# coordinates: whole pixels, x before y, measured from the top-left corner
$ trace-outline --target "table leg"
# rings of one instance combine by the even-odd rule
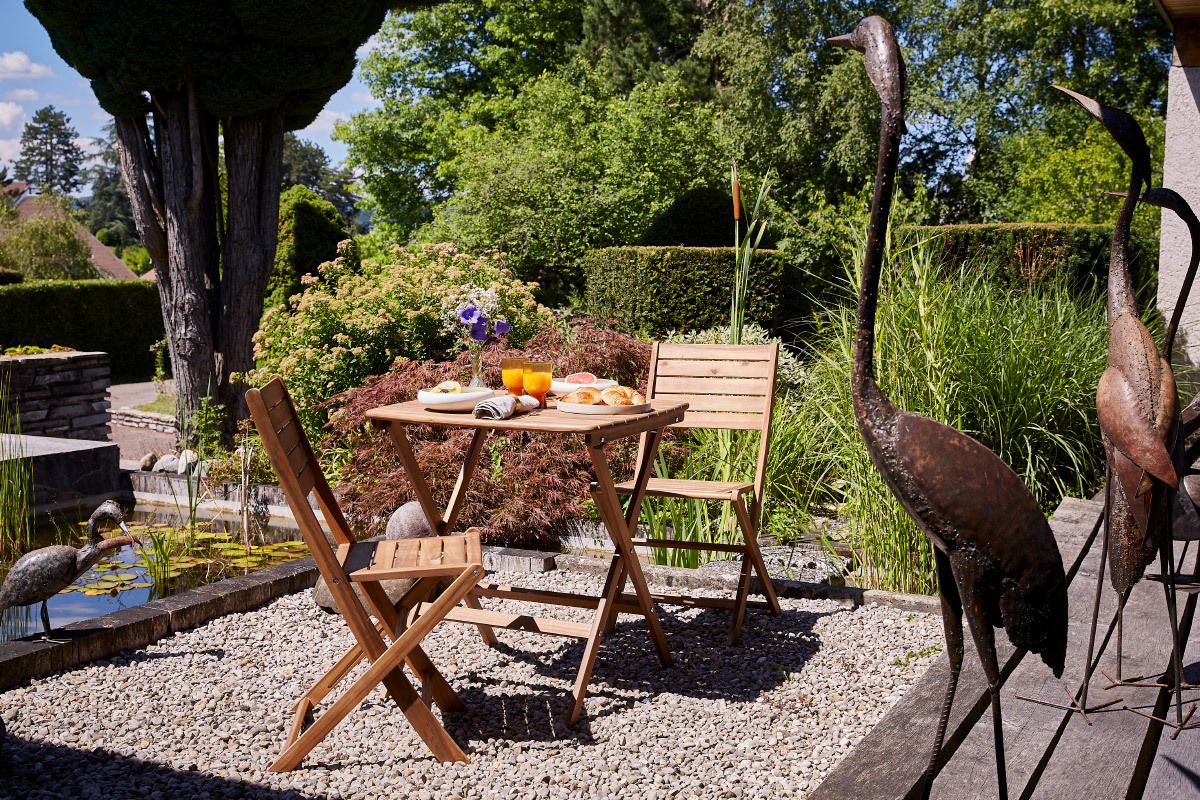
[[[572,691],[572,697],[567,716],[567,727],[573,727],[578,721],[582,713],[584,701],[602,636],[610,615],[615,616],[612,611],[618,592],[618,576],[621,572],[620,556],[613,556],[600,599],[593,617],[591,629],[585,645],[583,657]]]
[[[634,492],[631,497],[625,515],[626,524],[631,533],[636,532],[637,520],[640,515],[640,509],[645,497],[645,490],[653,468],[662,433],[661,429],[646,431],[644,443],[639,450],[640,459],[635,466],[635,477]],[[605,626],[605,633],[611,633],[615,630],[617,615],[615,608]],[[624,592],[627,578],[626,571],[622,568],[618,581],[617,596]]]
[[[587,446],[597,477],[597,507],[613,541],[624,570],[633,584],[641,612],[646,620],[661,662],[665,666],[671,666],[672,658],[639,562],[634,554],[629,530],[623,514],[602,443],[590,437]]]

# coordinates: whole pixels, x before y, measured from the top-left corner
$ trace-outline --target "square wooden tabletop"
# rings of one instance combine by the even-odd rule
[[[639,414],[617,415],[592,415],[571,413],[557,410],[555,398],[548,398],[549,408],[522,413],[505,420],[483,419],[474,417],[471,411],[451,412],[433,410],[415,400],[377,407],[368,411],[366,416],[379,424],[393,424],[412,425],[425,424],[450,427],[493,430],[588,434],[602,433],[623,436],[665,426],[682,420],[689,405],[685,402],[652,401],[652,409]]]

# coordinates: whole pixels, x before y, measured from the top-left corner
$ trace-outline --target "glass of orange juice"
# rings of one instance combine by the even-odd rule
[[[523,388],[525,392],[539,401],[539,408],[547,408],[546,395],[551,388],[552,376],[552,363],[546,362],[525,361],[523,375]]]
[[[507,389],[509,395],[520,396],[523,392],[524,382],[524,371],[527,358],[503,358],[501,363],[503,383]]]

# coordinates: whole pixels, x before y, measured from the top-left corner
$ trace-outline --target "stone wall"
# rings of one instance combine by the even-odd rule
[[[20,356],[0,356],[0,381],[7,381],[11,395],[18,403],[22,434],[100,441],[107,441],[110,433],[110,421],[108,391],[110,383],[109,356],[105,352],[74,352]]]
[[[179,433],[175,417],[170,415],[127,408],[111,410],[111,423],[120,426],[151,430],[157,432],[170,434],[179,437]]]

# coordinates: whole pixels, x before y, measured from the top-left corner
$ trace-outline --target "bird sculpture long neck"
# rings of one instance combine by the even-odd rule
[[[1200,264],[1200,230],[1194,224],[1189,224],[1189,229],[1191,241],[1191,252],[1189,265],[1167,328],[1163,343],[1163,356],[1170,365],[1173,356],[1174,341],[1183,312],[1189,297],[1193,282]],[[1191,221],[1195,222],[1194,214]]]
[[[860,404],[870,395],[886,403],[887,401],[878,388],[875,377],[873,361],[879,281],[883,264],[886,231],[894,186],[902,129],[885,109],[881,131],[877,169],[862,271],[852,363],[852,392],[855,404]]]
[[[1110,328],[1118,318],[1128,313],[1138,314],[1137,300],[1133,288],[1128,262],[1128,245],[1130,229],[1142,183],[1135,164],[1131,172],[1130,187],[1121,206],[1114,229],[1111,247],[1110,266],[1108,281],[1108,320]]]

